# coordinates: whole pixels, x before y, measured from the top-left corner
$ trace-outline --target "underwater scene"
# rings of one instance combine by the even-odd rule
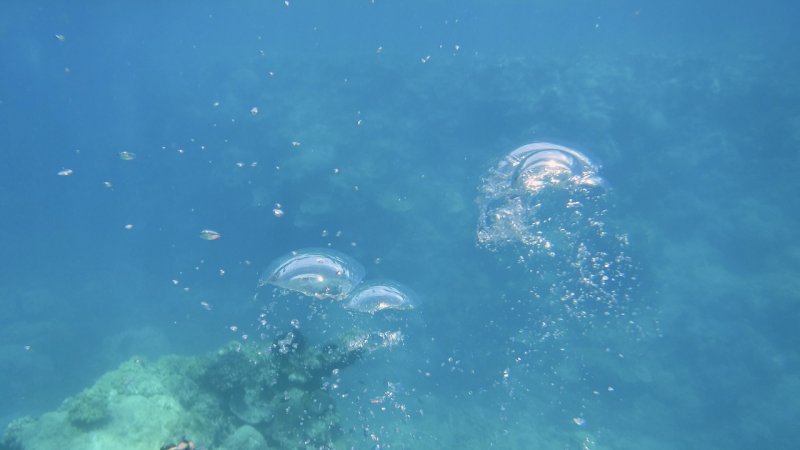
[[[9,1],[0,7],[0,450],[513,449],[795,449],[800,405],[800,240],[800,37],[797,2],[624,0],[279,0],[132,2]]]

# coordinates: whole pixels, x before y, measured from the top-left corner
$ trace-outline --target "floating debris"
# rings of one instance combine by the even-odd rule
[[[73,175],[73,170],[71,169],[65,169],[58,172],[57,175],[62,176],[69,176]]]
[[[205,229],[200,232],[200,236],[202,239],[211,241],[216,240],[221,238],[221,234],[213,230],[207,229]]]

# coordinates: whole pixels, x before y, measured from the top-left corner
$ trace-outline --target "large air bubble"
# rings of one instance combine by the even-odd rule
[[[417,295],[409,288],[397,282],[389,280],[381,280],[366,283],[354,290],[348,299],[344,304],[344,308],[365,313],[374,314],[379,311],[388,310],[410,310],[416,307],[419,302]]]
[[[365,274],[365,269],[358,261],[343,253],[329,249],[312,249],[296,250],[274,260],[263,273],[258,282],[259,287],[269,284],[287,290],[293,291],[316,298],[344,299],[361,281]]]

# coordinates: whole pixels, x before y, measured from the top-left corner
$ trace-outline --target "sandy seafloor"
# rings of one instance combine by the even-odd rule
[[[788,2],[760,9],[747,2],[621,2],[429,2],[354,1],[325,6],[298,1],[110,7],[11,1],[0,8],[0,169],[0,425],[52,411],[128,359],[203,355],[236,340],[268,348],[275,333],[291,329],[292,318],[315,345],[337,338],[355,325],[372,330],[403,330],[403,344],[373,352],[340,372],[336,389],[329,390],[341,430],[328,445],[334,448],[585,449],[793,448],[800,405],[797,324],[800,317],[800,245],[797,241],[800,156],[800,61],[791,49],[799,39],[788,18],[799,12]],[[489,169],[515,147],[534,141],[556,142],[586,152],[608,184],[602,207],[607,230],[628,237],[626,279],[618,286],[621,302],[610,307],[587,300],[568,314],[550,285],[569,290],[575,278],[554,268],[565,260],[534,259],[535,268],[517,262],[528,250],[523,242],[493,252],[476,245],[479,188]],[[331,246],[364,263],[369,278],[397,278],[420,294],[420,307],[409,312],[370,316],[345,314],[337,303],[255,288],[260,272],[275,258],[293,249]],[[49,438],[11,448],[63,448],[114,423],[82,429],[50,423]],[[114,435],[122,448],[147,448],[133,432]],[[164,443],[187,432],[177,428],[150,439]],[[219,240],[200,239],[203,228],[220,232]],[[131,162],[119,158],[121,150],[137,154]]]

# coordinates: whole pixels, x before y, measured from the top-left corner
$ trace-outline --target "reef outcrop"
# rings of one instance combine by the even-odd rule
[[[317,346],[309,344],[296,329],[277,337],[271,344],[233,342],[210,354],[199,356],[165,356],[153,362],[134,357],[115,370],[105,374],[92,386],[64,401],[60,407],[37,418],[23,417],[11,422],[0,440],[0,450],[56,449],[71,448],[98,450],[122,446],[129,450],[153,450],[184,435],[191,438],[197,445],[216,450],[240,450],[244,448],[321,448],[333,446],[341,431],[333,399],[325,388],[328,377],[358,360],[365,350],[340,341]]]

